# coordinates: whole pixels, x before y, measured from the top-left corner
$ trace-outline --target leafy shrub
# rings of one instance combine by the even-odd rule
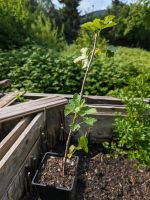
[[[0,0],[0,25],[1,29],[0,34],[0,49],[11,49],[20,47],[24,45],[31,44],[31,42],[36,42],[36,43],[41,45],[45,45],[51,48],[56,48],[60,49],[60,47],[65,46],[62,31],[59,31],[57,27],[53,24],[51,23],[48,15],[40,2],[27,0],[21,1],[23,0]]]
[[[80,88],[81,83],[80,80],[82,80],[84,74],[81,69],[81,66],[74,64],[73,60],[81,53],[77,45],[70,46],[61,53],[55,51],[38,45],[30,45],[21,48],[17,50],[7,51],[0,51],[0,80],[7,78],[10,78],[12,81],[12,89],[20,89],[22,88],[28,91],[36,92],[57,93],[76,93]],[[109,92],[120,89],[129,85],[129,78],[138,76],[140,74],[144,74],[146,70],[148,72],[145,74],[150,74],[150,53],[140,49],[133,49],[118,47],[116,51],[115,56],[112,58],[101,57],[94,60],[94,62],[85,86],[85,94],[101,95],[105,95]]]
[[[19,50],[12,50],[11,55],[14,59],[14,63],[7,63],[11,66],[9,76],[13,83],[12,85],[12,89],[24,89],[28,91],[37,92],[67,93],[76,92],[80,86],[79,77],[73,75],[78,73],[80,77],[80,71],[75,65],[72,61],[72,58],[65,59],[59,56],[59,55],[56,51],[43,47],[36,45],[24,47]]]
[[[109,38],[110,42],[115,44],[131,46],[144,48],[149,50],[150,48],[150,36],[149,38],[150,32],[150,1],[148,0],[138,0],[133,3],[129,5],[120,0],[112,1],[112,6],[107,10],[106,15],[108,14],[112,14],[116,16],[116,21],[118,25],[106,33],[107,38]]]
[[[25,43],[25,41],[30,34],[30,26],[32,15],[29,8],[29,1],[25,0],[26,1],[16,0],[13,1],[9,0],[0,0],[0,25],[1,29],[0,36],[0,48],[9,48],[13,46],[19,46]]]
[[[127,115],[123,117],[122,116],[118,116],[115,121],[115,127],[114,131],[113,140],[110,145],[110,147],[108,143],[104,143],[105,146],[118,156],[119,155],[126,155],[131,159],[137,159],[141,165],[150,167],[150,105],[144,102],[144,98],[147,94],[147,91],[150,90],[149,85],[145,81],[145,76],[141,74],[138,78],[134,78],[131,82],[129,87],[124,90],[121,96],[126,106]],[[138,99],[136,98],[138,95]]]

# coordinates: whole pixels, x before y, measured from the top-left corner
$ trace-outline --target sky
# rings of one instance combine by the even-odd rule
[[[80,5],[79,10],[82,14],[93,11],[106,9],[107,7],[111,5],[111,0],[81,0],[81,1]],[[52,0],[52,1],[56,6],[57,8],[60,7],[60,3],[59,5],[58,0]],[[135,1],[136,0],[121,0],[124,2],[131,3]]]

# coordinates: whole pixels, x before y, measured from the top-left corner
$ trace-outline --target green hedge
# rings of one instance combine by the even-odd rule
[[[27,91],[35,92],[58,93],[65,93],[67,94],[72,93],[79,92],[82,80],[84,74],[80,66],[77,66],[73,61],[76,56],[74,52],[68,54],[67,50],[61,54],[53,50],[43,47],[36,45],[30,45],[17,50],[6,52],[0,51],[0,79],[9,78],[12,80],[12,90],[17,89],[24,89]],[[111,91],[122,88],[128,85],[128,82],[131,77],[135,77],[143,73],[150,73],[150,53],[143,50],[137,49],[133,49],[118,47],[115,56],[112,58],[101,57],[95,60],[86,83],[85,90],[85,94],[101,95],[105,95]]]

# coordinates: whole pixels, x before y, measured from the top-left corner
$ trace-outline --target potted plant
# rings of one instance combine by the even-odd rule
[[[87,132],[79,137],[77,146],[73,145],[70,145],[71,136],[78,131],[83,123],[87,124],[90,128],[97,120],[88,115],[96,112],[95,108],[91,108],[85,103],[85,99],[83,98],[84,88],[87,78],[89,72],[91,68],[94,57],[104,52],[106,53],[110,53],[110,49],[105,47],[104,49],[97,48],[97,45],[100,34],[103,29],[112,27],[117,23],[113,22],[114,16],[105,16],[104,20],[98,19],[93,20],[93,22],[88,22],[82,25],[81,28],[85,29],[92,32],[94,36],[94,39],[91,52],[88,48],[81,49],[82,55],[75,60],[76,63],[81,62],[83,63],[83,69],[85,69],[85,73],[81,88],[80,94],[75,94],[68,104],[65,109],[65,114],[66,116],[73,113],[73,118],[67,138],[66,144],[65,151],[64,155],[60,155],[55,153],[50,152],[46,153],[32,181],[32,185],[36,186],[41,199],[44,200],[52,199],[71,200],[75,199],[75,192],[76,188],[77,176],[78,157],[73,155],[77,150],[83,150],[88,154],[88,132]],[[78,118],[81,117],[83,122],[78,123]]]

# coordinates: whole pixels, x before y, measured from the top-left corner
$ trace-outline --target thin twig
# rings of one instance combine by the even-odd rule
[[[66,144],[65,152],[62,163],[63,170],[62,171],[64,177],[65,171],[65,165],[68,151],[69,144],[70,144],[71,136],[72,132],[71,129],[70,129],[69,133]]]
[[[98,33],[95,33],[94,42],[92,53],[87,67],[86,70],[86,71],[83,81],[81,89],[80,96],[82,98],[84,90],[85,83],[87,78],[88,74],[89,71],[94,57],[96,48],[97,41]]]
[[[150,179],[149,179],[143,183],[142,182],[142,186],[146,184],[148,182],[150,182]]]

